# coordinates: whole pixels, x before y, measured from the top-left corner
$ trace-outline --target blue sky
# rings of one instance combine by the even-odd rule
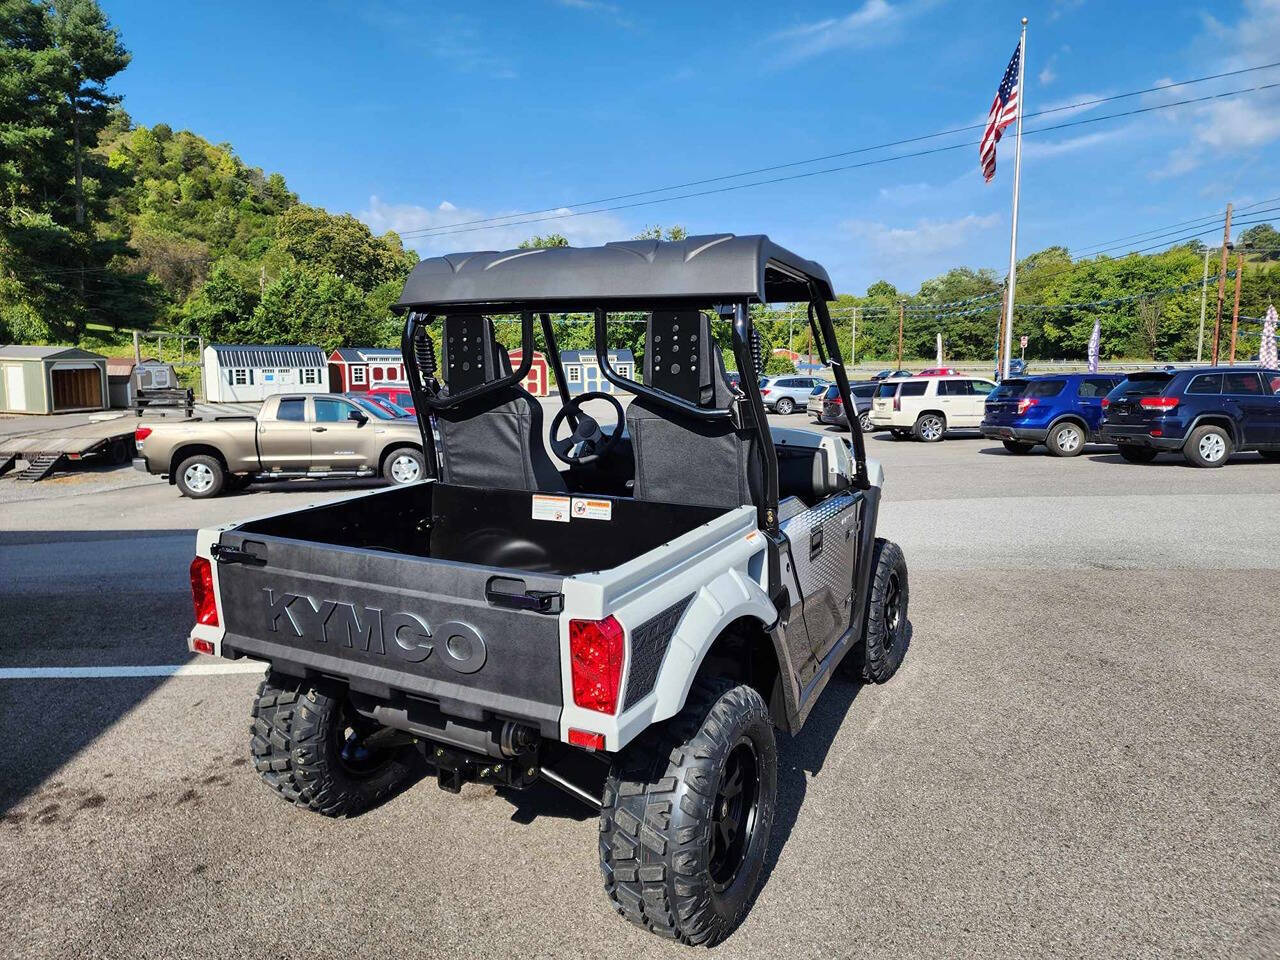
[[[231,144],[248,164],[283,173],[305,202],[358,215],[376,230],[410,230],[580,202],[843,151],[982,121],[1016,41],[1019,16],[1029,16],[1026,94],[1028,112],[1280,59],[1280,0],[1204,5],[1180,2],[864,0],[789,3],[538,0],[504,3],[164,3],[147,0],[101,0],[135,58],[113,85],[138,123],[162,122]],[[777,184],[556,221],[440,236],[405,236],[423,254],[505,248],[534,233],[564,232],[576,246],[628,238],[650,224],[681,224],[692,232],[762,232],[827,266],[840,290],[857,293],[878,278],[908,289],[956,264],[1007,269],[1013,130],[1001,145],[996,180],[984,186],[974,147]],[[1280,195],[1280,95],[1272,91],[1051,132],[1025,139],[1020,254],[1057,242],[1075,248]],[[1059,122],[1280,79],[1279,69],[1055,116]],[[856,155],[824,166],[890,156],[908,148]],[[978,138],[974,133],[921,146]],[[771,176],[817,169],[801,165]]]

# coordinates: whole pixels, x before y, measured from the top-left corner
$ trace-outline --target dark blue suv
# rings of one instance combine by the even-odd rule
[[[1233,452],[1258,450],[1265,459],[1280,460],[1280,371],[1246,366],[1134,373],[1107,395],[1101,433],[1104,441],[1118,444],[1119,453],[1130,462],[1150,463],[1161,452],[1181,452],[1191,464],[1203,467],[1221,467]]]
[[[1096,437],[1102,414],[1102,399],[1124,379],[1120,374],[1067,373],[1006,379],[987,397],[981,431],[984,437],[1001,440],[1010,453],[1025,454],[1038,444],[1044,443],[1052,454],[1062,457],[1076,456],[1083,451],[1086,442]]]

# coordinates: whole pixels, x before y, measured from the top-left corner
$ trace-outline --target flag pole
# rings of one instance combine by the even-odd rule
[[[1022,120],[1025,108],[1026,91],[1024,82],[1026,58],[1025,54],[1027,18],[1023,16],[1019,51],[1017,120],[1013,193],[1010,262],[1004,330],[1004,341],[1002,378],[1008,378],[1010,373],[1016,279],[1017,248],[1022,134]]]

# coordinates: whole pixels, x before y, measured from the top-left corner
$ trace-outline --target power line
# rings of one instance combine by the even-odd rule
[[[490,228],[475,226],[485,224],[493,227],[512,226],[577,215],[573,213],[537,220],[522,219],[533,215],[555,213],[565,209],[587,207],[735,179],[915,143],[985,128],[985,122],[936,132],[764,167],[661,187],[652,188],[591,200],[528,211],[407,230],[400,233],[400,237],[441,235],[472,231],[453,229],[461,227]],[[1280,66],[1279,61],[1271,63],[1083,101],[1029,113],[1023,119],[1035,118],[1066,111],[1086,108],[1133,97],[1270,69]],[[585,210],[578,213],[607,212],[600,210]],[[1191,99],[1182,103],[1199,102]],[[1176,103],[1165,106],[1183,105]]]

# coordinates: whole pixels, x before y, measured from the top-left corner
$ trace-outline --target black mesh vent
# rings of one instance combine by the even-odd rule
[[[631,651],[632,661],[623,708],[627,710],[652,690],[676,626],[693,597],[692,593],[644,622],[631,632]]]

